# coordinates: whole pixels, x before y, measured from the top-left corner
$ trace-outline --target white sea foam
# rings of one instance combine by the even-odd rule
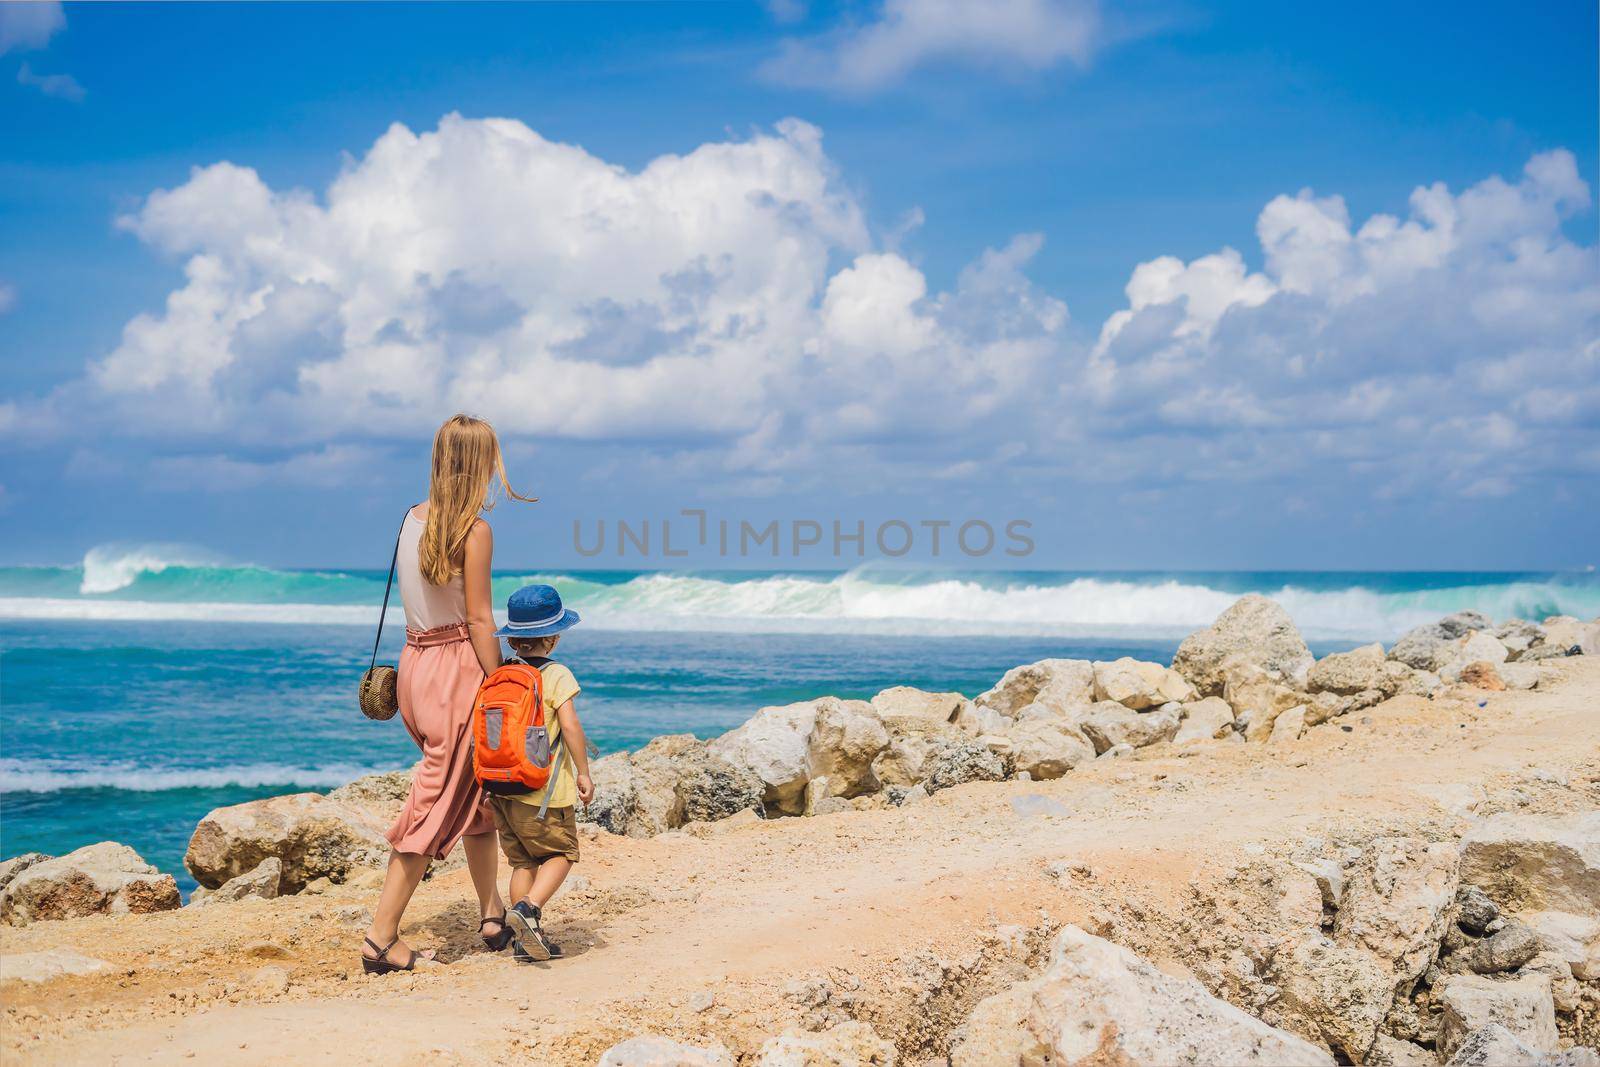
[[[140,792],[154,792],[190,788],[301,786],[308,789],[335,787],[382,769],[346,764],[307,768],[265,763],[201,769],[156,769],[123,765],[103,766],[80,766],[54,761],[0,759],[0,793],[50,793],[80,789],[107,788]]]
[[[905,577],[860,571],[832,577],[782,575],[721,578],[669,573],[644,574],[614,585],[565,575],[551,578],[590,629],[774,633],[991,634],[995,635],[1177,637],[1208,624],[1240,594],[1181,578],[1139,579],[1110,576],[1047,580]],[[1469,607],[1497,618],[1536,617],[1553,610],[1590,618],[1600,611],[1600,585],[1539,581],[1519,581],[1385,593],[1359,586],[1325,591],[1284,585],[1256,589],[1283,604],[1306,636],[1315,640],[1368,640],[1390,638],[1417,624]],[[160,601],[0,596],[0,617],[23,619],[352,625],[371,626],[377,619],[376,605],[299,603],[287,598],[274,602]],[[399,609],[391,607],[390,623],[400,624]]]
[[[203,550],[181,545],[112,545],[95,546],[87,552],[82,562],[81,593],[85,595],[102,595],[131,586],[141,574],[158,574],[170,567],[215,565],[217,559]]]

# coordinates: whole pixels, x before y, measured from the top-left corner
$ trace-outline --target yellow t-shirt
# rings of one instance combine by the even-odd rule
[[[560,737],[560,725],[556,712],[565,702],[578,694],[580,688],[572,672],[563,664],[552,662],[541,666],[546,725],[553,750]],[[575,806],[577,801],[575,764],[563,745],[559,769],[550,803],[551,809]],[[541,789],[528,794],[514,795],[512,799],[536,806],[543,805],[546,789]]]

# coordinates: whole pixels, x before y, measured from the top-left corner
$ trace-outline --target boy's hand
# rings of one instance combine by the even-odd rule
[[[594,796],[594,787],[590,776],[586,774],[578,774],[576,781],[576,785],[578,797],[587,809]]]

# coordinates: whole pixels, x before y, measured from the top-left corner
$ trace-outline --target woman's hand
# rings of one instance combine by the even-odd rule
[[[590,776],[586,773],[577,775],[576,782],[577,793],[586,810],[594,798],[594,787]]]

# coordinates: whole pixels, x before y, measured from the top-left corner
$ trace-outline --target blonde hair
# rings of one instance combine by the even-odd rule
[[[419,567],[426,581],[441,586],[461,571],[466,539],[480,513],[494,507],[489,495],[492,479],[497,474],[505,494],[512,499],[530,502],[538,498],[519,495],[509,485],[497,436],[488,421],[459,413],[446,421],[436,433],[433,445],[428,514],[419,548]]]

